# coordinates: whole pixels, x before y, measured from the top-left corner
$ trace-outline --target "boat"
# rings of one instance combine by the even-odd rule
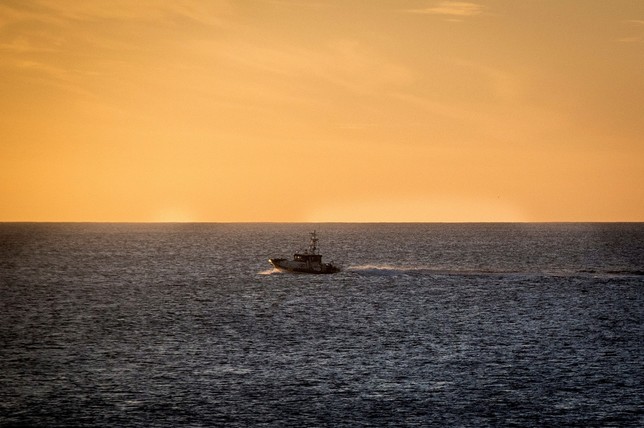
[[[282,271],[301,273],[318,274],[330,274],[339,272],[341,268],[331,263],[323,263],[317,247],[318,239],[315,231],[313,231],[310,236],[309,248],[303,252],[294,254],[292,261],[285,258],[272,258],[268,261],[273,265],[275,269]]]

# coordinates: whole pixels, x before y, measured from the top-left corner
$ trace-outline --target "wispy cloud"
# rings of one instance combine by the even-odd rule
[[[644,20],[627,20],[623,22],[628,24],[630,28],[636,28],[639,34],[635,34],[617,39],[618,42],[627,43],[644,43]]]
[[[314,1],[292,0],[262,0],[264,3],[276,6],[291,7],[303,7],[317,9],[321,9],[326,8],[333,7],[333,4],[325,1]]]
[[[474,16],[479,15],[483,13],[483,6],[479,4],[471,2],[453,1],[442,1],[426,8],[406,10],[410,13],[420,14],[441,15],[454,18]]]
[[[158,25],[174,25],[178,18],[209,26],[225,26],[225,18],[233,12],[234,8],[227,0],[218,0],[206,2],[191,0],[180,2],[163,3],[153,0],[140,0],[136,2],[125,0],[99,0],[83,2],[62,2],[54,0],[33,0],[29,2],[9,1],[0,4],[0,27],[28,22],[35,22],[55,24],[67,27],[84,23],[108,22],[125,22],[148,23]]]
[[[166,2],[155,0],[143,0],[132,2],[125,0],[62,1],[55,0],[0,0],[0,92],[4,93],[20,85],[54,91],[59,96],[90,104],[95,108],[112,110],[124,108],[136,97],[144,98],[146,93],[161,89],[172,91],[179,86],[189,89],[195,80],[206,86],[201,79],[185,79],[186,75],[194,76],[199,73],[178,69],[185,66],[197,67],[208,61],[207,52],[199,54],[187,53],[185,48],[193,42],[209,38],[216,39],[231,26],[238,9],[227,0]]]
[[[627,43],[644,43],[644,36],[631,36],[629,37],[624,37],[617,39],[618,42]]]
[[[43,53],[47,52],[52,53],[59,51],[55,48],[54,43],[42,44],[44,43],[37,43],[23,36],[5,41],[0,41],[0,51],[4,51],[6,53]]]
[[[414,81],[414,72],[404,65],[388,58],[354,40],[338,40],[316,49],[261,46],[247,43],[237,44],[218,45],[215,49],[224,63],[244,71],[266,76],[270,75],[291,80],[313,80],[319,83],[325,82],[362,95],[378,93],[385,88],[396,87],[403,87]]]
[[[189,38],[190,31],[198,32],[201,28],[212,27],[219,29],[224,25],[225,18],[233,12],[227,0],[216,0],[208,3],[194,0],[177,3],[163,3],[153,0],[142,0],[135,2],[124,0],[98,0],[86,2],[61,2],[54,0],[42,0],[22,1],[8,0],[0,3],[0,53],[13,57],[13,63],[17,64],[27,56],[40,62],[54,61],[59,67],[63,58],[70,59],[82,56],[99,60],[105,56],[106,51],[122,53],[152,48],[163,43],[171,43],[179,35]],[[42,56],[46,53],[59,53],[60,57]],[[1,58],[0,62],[11,63],[12,58]]]

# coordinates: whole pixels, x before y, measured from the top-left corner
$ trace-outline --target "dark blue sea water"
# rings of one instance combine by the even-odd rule
[[[634,224],[0,224],[0,426],[347,426],[644,426],[644,224]],[[324,260],[343,263],[344,271],[333,275],[286,274],[271,272],[268,257],[289,256],[307,245],[308,232],[317,228]]]

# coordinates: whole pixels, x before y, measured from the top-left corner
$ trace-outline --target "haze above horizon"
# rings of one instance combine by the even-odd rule
[[[135,222],[644,222],[644,2],[639,0],[537,0],[441,1],[437,0],[329,1],[253,0],[111,1],[7,0],[0,7],[0,221]]]

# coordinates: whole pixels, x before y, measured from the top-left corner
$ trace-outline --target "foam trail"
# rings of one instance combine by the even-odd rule
[[[368,265],[364,265],[350,266],[345,269],[347,271],[354,272],[366,275],[392,276],[397,275],[401,275],[408,274],[421,271],[426,270],[426,268],[416,267],[406,267],[389,265],[385,264],[381,265],[374,265],[370,264]]]
[[[277,274],[281,273],[281,271],[275,268],[271,268],[266,270],[258,272],[259,275],[270,275]]]
[[[587,271],[565,270],[527,270],[529,271],[519,270],[479,269],[460,269],[456,270],[438,266],[396,266],[385,264],[368,264],[364,265],[356,265],[347,267],[344,271],[353,272],[361,275],[380,276],[417,275],[464,276],[502,276],[545,277],[603,277],[640,276],[644,275],[644,271],[638,270],[625,270]]]
[[[395,276],[398,275],[414,275],[418,274],[433,275],[496,275],[521,274],[521,272],[505,271],[468,270],[456,270],[434,266],[396,266],[384,264],[382,265],[370,265],[362,265],[350,266],[345,270],[367,275]],[[531,273],[522,273],[526,275]]]
[[[362,265],[350,266],[345,270],[357,271],[374,270],[380,270],[403,271],[401,272],[408,271],[421,270],[426,268],[418,267],[406,267],[389,265],[383,264],[385,265],[377,265],[370,264],[366,265]]]

